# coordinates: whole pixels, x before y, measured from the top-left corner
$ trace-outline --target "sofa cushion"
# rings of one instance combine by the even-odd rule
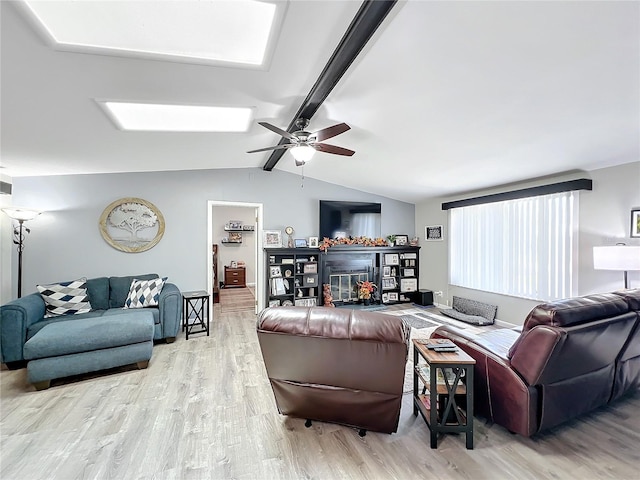
[[[104,349],[149,341],[153,339],[154,329],[152,316],[151,312],[138,310],[135,317],[132,315],[90,318],[83,321],[70,320],[53,323],[46,326],[24,344],[24,357],[28,360],[58,356]]]
[[[86,319],[98,317],[102,316],[106,312],[103,310],[93,310],[87,313],[72,315],[74,316],[57,316],[45,318],[30,325],[27,329],[27,334],[26,338],[28,339],[34,336],[39,331],[47,325],[63,321],[83,321]]]
[[[87,278],[81,278],[76,280],[46,285],[37,285],[37,289],[40,293],[46,305],[46,310],[45,317],[49,317],[61,315],[65,315],[82,314],[91,311],[91,306],[87,290]]]
[[[159,297],[163,287],[168,277],[161,278],[156,278],[149,280],[142,280],[134,279],[131,284],[128,296],[124,304],[124,309],[132,309],[158,306]]]
[[[141,311],[137,309],[110,309],[103,312],[103,317],[119,316],[123,316],[126,318],[127,315],[132,315],[139,311]],[[152,313],[154,320],[155,325],[160,324],[160,313],[159,308],[155,307],[151,307],[144,310]]]
[[[87,289],[91,306],[93,310],[105,310],[109,309],[109,279],[106,277],[98,277],[100,278],[88,279],[87,282]]]
[[[143,280],[148,280],[159,277],[157,274],[144,274],[146,275],[141,275],[117,277],[109,277],[110,290],[109,307],[112,308],[122,308],[128,296],[131,284],[134,279]]]

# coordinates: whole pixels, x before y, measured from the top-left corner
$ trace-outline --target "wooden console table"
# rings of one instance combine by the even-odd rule
[[[473,449],[473,389],[475,360],[465,352],[459,349],[455,352],[436,352],[427,348],[421,339],[414,339],[414,387],[413,391],[414,403],[413,414],[417,416],[419,411],[430,429],[431,448],[437,448],[438,433],[466,433],[466,449]],[[466,400],[466,412],[457,405],[456,397],[464,395]],[[454,375],[454,379],[450,380],[447,376],[447,371]],[[466,376],[466,385],[460,380]],[[420,392],[419,388],[420,384],[424,385]],[[420,363],[421,357],[425,361]]]

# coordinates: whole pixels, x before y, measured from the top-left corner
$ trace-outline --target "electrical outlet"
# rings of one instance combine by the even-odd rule
[[[441,291],[438,291],[434,292],[434,295],[437,297],[441,297],[443,296],[443,292]]]

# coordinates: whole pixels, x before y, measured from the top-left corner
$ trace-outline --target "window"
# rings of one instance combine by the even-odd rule
[[[457,286],[488,291],[496,293],[547,301],[570,297],[576,294],[576,276],[577,222],[578,192],[571,191],[562,193],[455,208],[450,211],[450,283]]]

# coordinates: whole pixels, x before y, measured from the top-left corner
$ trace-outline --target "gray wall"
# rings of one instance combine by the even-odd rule
[[[383,206],[382,232],[385,236],[390,233],[413,232],[415,228],[415,205],[307,178],[301,188],[301,176],[281,171],[266,172],[258,168],[191,171],[27,177],[13,178],[13,205],[37,208],[47,212],[30,222],[31,232],[27,240],[24,255],[23,295],[35,291],[36,284],[88,277],[137,274],[151,272],[165,275],[183,291],[207,289],[207,259],[212,249],[207,240],[207,202],[211,200],[262,203],[264,207],[264,228],[283,230],[286,225],[294,226],[296,237],[316,236],[318,227],[318,203],[319,199],[380,202]],[[166,226],[164,237],[153,249],[142,253],[128,254],[114,249],[102,239],[98,226],[99,217],[107,205],[122,197],[140,197],[155,204],[164,215]],[[15,271],[18,257],[14,252],[12,263]]]
[[[577,172],[503,188],[497,188],[460,196],[434,199],[416,205],[416,228],[421,231],[421,264],[420,287],[436,291],[443,291],[444,295],[440,302],[450,304],[452,296],[456,295],[492,303],[498,305],[498,319],[520,325],[529,311],[541,302],[452,286],[448,282],[448,214],[440,208],[443,202],[579,178],[591,178],[593,182],[593,191],[580,191],[579,206],[578,285],[578,295],[611,291],[623,288],[623,272],[607,271],[597,271],[593,269],[593,247],[599,245],[613,245],[617,242],[623,242],[629,245],[640,245],[640,239],[630,239],[630,212],[632,208],[640,208],[640,161],[619,166],[585,172]],[[445,228],[445,242],[424,242],[424,226],[442,224]],[[629,280],[631,288],[640,288],[640,272],[629,272]]]

